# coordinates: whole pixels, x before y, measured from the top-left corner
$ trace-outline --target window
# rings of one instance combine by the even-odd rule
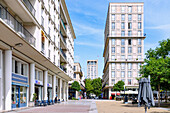
[[[112,53],[115,53],[115,47],[112,47]]]
[[[142,60],[142,56],[140,55],[138,55],[138,60]]]
[[[42,15],[41,18],[41,24],[44,28],[44,19]]]
[[[125,71],[121,71],[121,77],[124,78],[125,76]]]
[[[50,27],[48,27],[48,35],[50,35]]]
[[[141,29],[142,28],[141,23],[142,22],[138,22],[138,29]]]
[[[142,18],[141,14],[138,14],[138,21],[141,21],[142,19]]]
[[[125,60],[125,55],[121,55],[121,60]]]
[[[138,70],[140,70],[141,63],[138,63]]]
[[[51,84],[52,84],[52,76],[50,74],[48,77],[48,83]]]
[[[112,71],[112,78],[115,78],[115,71]]]
[[[130,39],[128,39],[128,45],[131,45],[132,44],[132,40]]]
[[[128,71],[128,76],[129,78],[132,77],[132,72],[130,71]]]
[[[132,31],[130,31],[132,30],[128,31],[128,36],[132,36]]]
[[[128,47],[128,53],[132,53],[132,47]]]
[[[112,29],[115,29],[115,22],[112,22]]]
[[[112,63],[111,66],[112,69],[115,69],[115,63]]]
[[[128,55],[128,60],[132,60],[132,55]]]
[[[121,31],[121,36],[125,36],[125,31]]]
[[[123,13],[121,16],[121,20],[124,21],[125,21],[125,15]]]
[[[21,64],[21,75],[26,75],[26,65],[25,64]]]
[[[139,37],[140,35],[141,37],[142,33],[139,29],[138,34]]]
[[[142,6],[138,6],[138,12],[142,12]]]
[[[121,12],[125,12],[125,6],[122,6],[121,8]]]
[[[48,56],[50,59],[51,52],[49,48],[48,52]]]
[[[125,47],[121,47],[121,53],[125,53]]]
[[[15,60],[15,72],[16,74],[19,73],[19,62]]]
[[[125,84],[125,79],[121,79],[121,82],[122,80]]]
[[[113,22],[114,20],[115,22],[115,14],[112,14],[111,18]]]
[[[128,29],[132,29],[132,23],[130,21],[128,24]]]
[[[131,79],[128,79],[128,85],[131,85]]]
[[[115,55],[112,55],[111,58],[113,60],[115,60]]]
[[[121,45],[125,45],[125,39],[121,39]]]
[[[128,6],[128,12],[131,13],[132,11],[132,6]]]
[[[112,36],[115,36],[115,31],[113,31],[111,32]]]
[[[76,71],[76,66],[74,66],[74,71]]]
[[[130,13],[128,16],[128,21],[131,21],[132,19],[132,15]]]
[[[121,63],[121,69],[124,70],[125,68],[125,63]]]
[[[121,29],[125,29],[125,23],[123,21],[121,24]]]
[[[141,53],[142,52],[141,47],[138,47],[138,53]]]
[[[115,39],[112,39],[112,45],[115,45]]]
[[[113,14],[116,10],[116,7],[114,6],[112,6],[112,12]]]
[[[76,78],[76,74],[74,72],[74,78]]]
[[[116,84],[115,83],[115,79],[112,79],[112,85]]]
[[[138,45],[141,45],[141,39],[138,39]]]
[[[128,63],[128,69],[131,70],[132,68],[132,63]]]

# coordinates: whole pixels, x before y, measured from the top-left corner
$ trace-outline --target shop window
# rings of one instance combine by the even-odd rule
[[[26,103],[27,99],[26,98],[26,87],[24,87],[20,86],[20,103],[22,104]]]

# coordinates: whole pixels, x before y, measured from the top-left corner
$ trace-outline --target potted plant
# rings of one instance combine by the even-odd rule
[[[135,59],[138,60],[138,58]]]
[[[34,103],[34,105],[38,106],[38,102],[36,101],[37,97],[37,94],[35,92],[33,95],[33,99],[32,99]]]

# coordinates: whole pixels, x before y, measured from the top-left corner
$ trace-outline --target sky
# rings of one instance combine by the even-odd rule
[[[144,33],[146,33],[146,38],[144,41],[144,52],[146,53],[148,49],[153,48],[153,49],[160,44],[158,42],[165,39],[170,38],[170,0],[66,0],[66,2],[68,10],[73,26],[76,36],[74,48],[74,58],[75,62],[79,62],[80,63],[85,76],[87,76],[87,60],[99,59],[98,60],[98,77],[102,77],[103,73],[104,63],[103,53],[104,47],[104,31],[107,13],[109,2],[144,2]]]

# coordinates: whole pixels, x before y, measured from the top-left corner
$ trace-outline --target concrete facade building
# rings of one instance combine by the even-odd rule
[[[98,60],[87,60],[87,78],[93,79],[98,78]]]
[[[105,40],[104,38],[105,45],[103,54],[104,60],[104,69],[103,71],[104,75],[102,76],[103,82],[103,87],[104,97],[108,98],[113,95],[115,95],[115,93],[112,89],[114,84],[121,80],[125,82],[125,85],[128,90],[125,94],[137,94],[138,82],[135,77],[140,77],[139,70],[140,70],[140,66],[144,61],[144,38],[145,40],[144,32],[143,27],[144,29],[144,16],[143,9],[144,3],[110,3],[108,9],[107,17],[106,21],[105,30]]]
[[[64,100],[64,101],[68,100],[68,81],[72,80],[73,75],[74,73],[73,69],[74,61],[74,39],[76,38],[66,5],[65,0],[0,0],[0,110],[10,110],[16,108],[32,106],[33,102],[33,94],[37,94],[37,101],[42,104],[52,104],[57,97],[60,101]]]
[[[76,62],[75,64],[74,62],[74,70],[73,81],[70,81],[69,84],[69,92],[70,100],[73,96],[74,97],[78,99],[80,94],[80,96],[82,96],[79,92],[72,89],[71,88],[72,83],[75,81],[77,81],[80,85],[82,92],[85,88],[84,87],[84,83],[82,79],[83,78],[83,74],[82,69],[80,63]]]

